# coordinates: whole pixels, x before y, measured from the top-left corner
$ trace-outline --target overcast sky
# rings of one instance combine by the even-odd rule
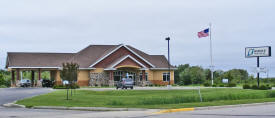
[[[212,22],[213,61],[214,60],[215,69],[221,69],[226,70],[234,68],[239,68],[246,69],[251,72],[256,65],[256,58],[245,58],[244,51],[245,47],[258,46],[271,46],[275,48],[274,40],[275,28],[275,0],[0,0],[0,66],[4,68],[7,52],[76,52],[91,44],[124,44],[131,45],[149,54],[160,54],[167,55],[167,42],[164,37],[171,36],[171,63],[175,65],[188,63],[192,65],[198,65],[207,68],[210,66],[209,38],[197,39],[197,32],[209,27],[209,23]],[[274,57],[267,57],[265,58],[260,58],[260,66],[266,67],[270,70],[269,75],[275,77],[275,61]],[[261,75],[266,78],[266,73]],[[271,56],[275,56],[273,51]]]

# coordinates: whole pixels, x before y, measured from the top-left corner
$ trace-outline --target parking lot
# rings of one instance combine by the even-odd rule
[[[0,105],[2,106],[4,104],[12,102],[16,100],[18,100],[28,97],[30,97],[42,94],[48,93],[54,90],[50,88],[1,88],[0,91]]]

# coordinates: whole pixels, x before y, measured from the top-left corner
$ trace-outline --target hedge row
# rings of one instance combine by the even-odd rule
[[[219,85],[215,84],[211,86],[213,87],[236,87],[236,83],[230,83],[226,84],[217,84]],[[211,85],[211,84],[207,82],[207,83],[202,84],[206,87],[210,87]]]
[[[243,87],[243,89],[249,89],[262,90],[267,90],[272,89],[272,87],[268,85],[260,85],[259,87],[256,85],[251,85],[253,86],[246,84],[244,84]]]
[[[68,89],[66,88],[72,89],[70,88],[75,89],[81,88],[79,86],[75,84],[76,85],[70,85],[72,86],[68,85],[55,85],[54,84],[53,89]]]

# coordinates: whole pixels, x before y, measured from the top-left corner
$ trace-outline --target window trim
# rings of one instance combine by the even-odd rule
[[[162,80],[165,82],[169,82],[171,78],[170,75],[170,73],[168,72],[163,72],[162,75]],[[169,76],[169,80],[168,78]]]

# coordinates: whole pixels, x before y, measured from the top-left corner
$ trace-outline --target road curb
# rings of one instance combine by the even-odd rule
[[[194,108],[180,108],[178,109],[172,109],[162,110],[158,112],[152,113],[155,114],[159,114],[170,113],[175,112],[188,111],[193,111],[196,109]]]
[[[34,107],[29,107],[32,109],[48,109],[65,110],[74,110],[91,111],[146,111],[149,109],[141,108],[117,108],[99,107],[71,107],[53,106],[32,106]],[[229,108],[240,107],[255,106],[264,105],[275,104],[275,102],[265,102],[261,103],[257,103],[245,104],[229,105],[217,106],[199,107],[189,108],[169,109],[162,110],[160,109],[154,109],[158,111],[159,112],[154,112],[153,114],[173,113],[174,112],[190,111],[203,110],[210,110],[214,109]],[[14,104],[17,102],[15,101],[12,103],[8,103],[3,105],[4,107],[21,108],[29,108],[24,105]]]
[[[138,108],[115,108],[99,107],[63,107],[59,106],[61,107],[51,106],[35,106],[30,108],[35,109],[49,109],[64,110],[76,110],[91,111],[145,111],[148,109]]]
[[[171,113],[175,112],[190,111],[205,110],[219,109],[224,108],[229,108],[242,107],[255,106],[264,105],[275,104],[275,102],[262,102],[264,103],[259,103],[243,104],[231,105],[215,106],[201,107],[187,108],[171,109],[161,110],[157,112],[152,113],[154,114],[158,114]]]
[[[4,107],[8,107],[17,108],[26,108],[24,105],[14,104],[18,101],[13,101],[15,102],[4,104],[3,105]]]

